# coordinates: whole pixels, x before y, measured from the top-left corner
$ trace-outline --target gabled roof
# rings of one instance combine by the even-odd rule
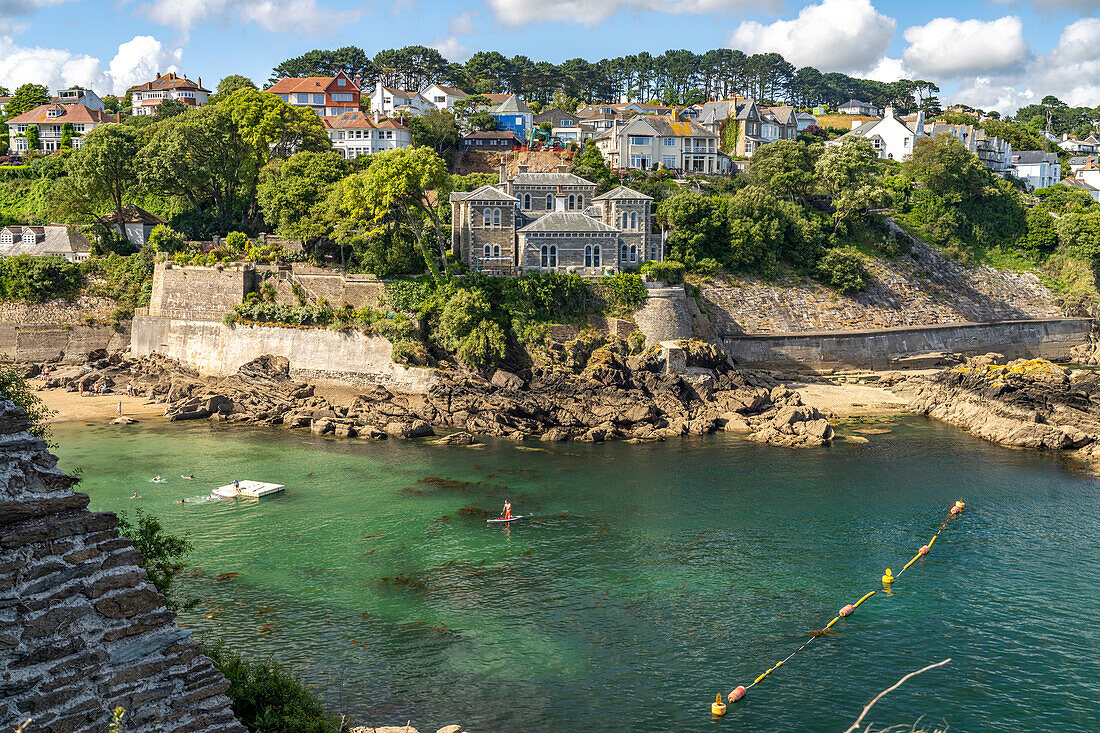
[[[531,114],[530,108],[518,98],[518,95],[511,95],[495,109],[492,112],[492,114]]]
[[[317,76],[301,78],[283,78],[264,91],[275,94],[302,93],[322,93],[340,77],[347,79],[346,87],[350,87],[352,91],[359,91],[354,81],[342,72],[334,76],[328,77]]]
[[[433,87],[443,92],[444,94],[457,97],[464,98],[468,96],[468,94],[457,88],[445,86],[437,83],[431,83],[424,91]]]
[[[18,124],[61,123],[97,123],[118,122],[118,117],[104,111],[92,109],[82,104],[45,104],[8,120],[7,125]],[[52,117],[48,115],[49,110],[60,110],[59,114]]]
[[[387,117],[381,117],[376,121],[372,115],[359,111],[349,111],[333,116],[329,115],[321,118],[323,125],[329,129],[386,129],[407,130],[407,127]]]
[[[656,135],[668,137],[706,137],[710,138],[717,137],[716,133],[711,132],[692,119],[669,116],[648,115],[637,117],[625,125],[619,128],[620,136],[636,124],[645,123],[652,129]]]
[[[570,173],[546,172],[528,172],[517,174],[512,180],[513,184],[519,186],[590,186],[594,187],[596,184]]]
[[[838,110],[842,108],[851,107],[869,107],[877,109],[877,105],[872,103],[864,102],[854,99],[850,99],[850,100],[838,106]]]
[[[557,120],[568,119],[578,122],[582,119],[578,115],[554,108],[546,109],[534,116],[534,123],[539,124],[545,121],[548,121],[553,123]]]
[[[520,229],[520,233],[543,233],[556,232],[579,233],[608,232],[615,232],[619,230],[581,212],[553,212],[543,216],[532,223]]]
[[[723,100],[703,103],[699,118],[700,122],[711,124],[723,121],[731,117],[741,120],[750,119],[755,108],[759,114],[759,108],[756,108],[754,100],[742,98],[735,98],[730,100]]]
[[[210,90],[205,89],[199,84],[184,77],[178,76],[175,72],[170,72],[159,76],[151,82],[129,88],[126,93],[138,91],[155,91],[173,89],[191,90],[209,92]]]
[[[487,93],[476,96],[482,96],[489,100],[493,105],[498,105],[506,101],[514,95],[510,94],[505,94]]]
[[[12,231],[14,238],[13,244],[0,247],[0,257],[8,257],[20,254],[40,255],[86,253],[90,251],[90,244],[86,238],[78,232],[64,225],[52,224],[46,226],[28,227],[16,226],[4,227],[1,231]],[[36,243],[32,245],[23,245],[21,239],[22,232],[29,228],[36,233]]]
[[[779,106],[777,107],[760,108],[762,112],[766,111],[775,117],[780,124],[787,125],[792,125],[797,124],[797,116],[792,106]]]
[[[1060,183],[1065,186],[1082,189],[1090,192],[1099,190],[1097,188],[1082,180],[1073,177],[1069,177],[1062,180]]]
[[[512,203],[518,203],[518,199],[502,191],[494,186],[486,185],[469,192],[454,192],[449,196],[450,201],[494,201]]]
[[[1014,164],[1040,164],[1045,160],[1049,162],[1057,162],[1057,154],[1044,151],[1014,151],[1012,156]]]
[[[597,201],[617,199],[624,200],[653,200],[652,198],[633,189],[621,185],[611,190],[594,197],[592,201]]]
[[[133,204],[125,204],[122,208],[123,223],[140,223],[152,225],[163,224],[167,223],[166,220]],[[111,213],[101,218],[106,224],[113,224],[117,223],[117,213],[112,211]]]

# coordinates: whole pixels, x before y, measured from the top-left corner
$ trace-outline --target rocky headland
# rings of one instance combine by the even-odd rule
[[[681,342],[686,364],[681,373],[667,373],[666,360],[656,348],[634,353],[623,340],[608,336],[596,342],[552,343],[538,364],[511,371],[499,369],[489,375],[442,369],[438,382],[426,393],[400,393],[379,385],[364,388],[350,404],[336,405],[317,394],[313,386],[291,379],[286,358],[262,355],[226,378],[204,377],[170,359],[156,355],[132,361],[120,354],[102,357],[84,366],[55,369],[45,382],[45,387],[89,391],[102,384],[117,392],[129,385],[145,398],[163,404],[169,421],[204,419],[261,426],[282,426],[348,438],[413,438],[434,435],[437,429],[460,432],[438,441],[457,445],[476,442],[475,434],[520,440],[601,442],[607,440],[649,441],[719,431],[742,432],[755,441],[793,447],[822,445],[833,438],[833,429],[824,413],[802,403],[801,397],[767,373],[738,370],[718,348],[701,341]]]

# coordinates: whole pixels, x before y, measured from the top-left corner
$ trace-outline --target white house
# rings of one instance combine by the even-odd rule
[[[1011,172],[1012,164],[1012,151],[1011,144],[1004,140],[987,134],[984,130],[970,125],[961,125],[933,123],[924,129],[931,135],[949,134],[962,142],[967,149],[975,153],[987,168],[992,172],[1002,176]]]
[[[175,100],[191,107],[196,107],[207,103],[211,92],[202,86],[201,77],[195,82],[171,72],[166,74],[160,74],[152,81],[131,88],[126,92],[131,95],[131,111],[134,116],[138,116],[155,114],[159,105],[168,100]]]
[[[408,128],[392,119],[383,117],[375,112],[373,116],[362,111],[346,112],[337,116],[325,116],[322,120],[334,147],[346,160],[386,150],[411,147],[412,143],[412,133]]]
[[[850,132],[835,140],[829,141],[826,145],[840,145],[847,139],[868,139],[880,158],[901,161],[905,160],[912,152],[917,138],[925,135],[923,113],[919,113],[916,122],[908,123],[894,115],[893,107],[886,107],[883,119],[866,122],[856,127]]]
[[[112,228],[136,246],[141,247],[146,243],[153,229],[158,225],[168,223],[164,219],[134,204],[125,204],[122,208],[122,225],[119,224],[116,212],[111,212],[103,217],[103,223]]]
[[[437,109],[436,105],[422,94],[415,91],[402,90],[383,86],[379,81],[369,98],[371,112],[377,112],[381,115],[388,116],[397,113],[405,113],[415,116],[422,115],[430,109]]]
[[[1059,143],[1061,148],[1068,152],[1076,154],[1092,154],[1100,151],[1100,142],[1095,135],[1090,135],[1088,138],[1082,139],[1072,135],[1064,135]]]
[[[852,99],[838,107],[839,114],[879,117],[883,116],[883,111],[875,104]]]
[[[444,86],[436,83],[432,83],[419,94],[426,99],[437,109],[441,111],[452,111],[456,103],[465,99],[468,95],[460,89]]]
[[[1011,154],[1013,175],[1027,183],[1028,187],[1032,190],[1051,186],[1061,181],[1061,167],[1056,153],[1041,151],[1017,151]]]
[[[1100,163],[1097,158],[1090,157],[1086,164],[1075,172],[1074,177],[1097,189],[1100,189]]]
[[[36,256],[60,255],[70,262],[80,262],[88,258],[90,251],[90,244],[84,236],[64,225],[52,224],[44,226],[28,226],[12,225],[0,229],[0,259],[24,254]]]
[[[56,92],[54,97],[51,99],[51,103],[64,105],[71,104],[79,104],[94,110],[101,111],[105,111],[105,106],[101,98],[93,90],[77,89],[63,89]]]
[[[622,125],[617,124],[592,139],[611,168],[626,168],[650,170],[659,164],[664,168],[691,173],[719,174],[718,153],[718,136],[692,120],[683,119],[675,112],[670,116],[639,115]]]
[[[71,145],[74,149],[82,146],[83,136],[101,124],[118,121],[118,117],[103,111],[91,109],[79,104],[51,104],[40,106],[8,120],[10,149],[20,155],[29,152],[29,142],[26,135],[29,128],[36,128],[39,142],[39,149],[46,152],[54,152],[60,149],[66,123],[72,125]]]

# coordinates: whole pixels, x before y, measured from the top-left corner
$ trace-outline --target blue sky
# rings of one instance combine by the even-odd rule
[[[560,0],[399,0],[386,4],[336,0],[0,0],[0,85],[13,87],[28,80],[55,86],[76,83],[110,93],[150,79],[155,72],[174,69],[211,87],[225,74],[241,73],[263,83],[276,63],[310,49],[357,45],[369,52],[412,44],[434,45],[455,61],[483,49],[554,61],[580,56],[592,60],[642,51],[660,53],[669,48],[707,49],[730,46],[750,52],[779,51],[793,63],[889,80],[903,76],[937,81],[945,99],[1008,112],[1052,92],[1070,103],[1100,106],[1100,0],[1036,0],[971,4],[929,0],[923,3],[876,0]]]

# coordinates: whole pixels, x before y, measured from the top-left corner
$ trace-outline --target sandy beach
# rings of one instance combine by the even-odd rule
[[[142,421],[163,421],[165,405],[149,403],[145,397],[129,397],[124,394],[109,394],[97,397],[87,393],[82,397],[76,392],[70,392],[60,389],[47,390],[38,388],[35,392],[54,413],[48,422],[57,423],[77,421],[108,423],[118,417],[118,404],[122,404],[122,415]]]
[[[908,401],[881,387],[855,384],[802,383],[797,381],[788,382],[788,387],[800,394],[805,404],[840,417],[870,416],[896,414],[903,412]]]

